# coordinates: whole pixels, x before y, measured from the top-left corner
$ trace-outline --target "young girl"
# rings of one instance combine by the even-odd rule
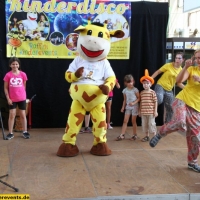
[[[113,96],[113,91],[111,91],[108,96],[108,98],[105,104],[106,106],[106,117],[107,129],[112,129],[114,128],[110,125],[111,113],[112,100]],[[120,88],[120,83],[119,85],[117,78],[116,80],[116,85],[115,85],[119,90]]]
[[[19,70],[20,68],[20,61],[17,57],[12,57],[9,61],[9,66],[12,70],[6,74],[3,80],[4,80],[4,89],[5,95],[7,99],[9,107],[9,116],[8,123],[9,133],[6,138],[8,140],[14,138],[13,131],[13,127],[16,114],[16,108],[18,105],[21,122],[23,130],[23,134],[22,134],[25,139],[29,139],[30,137],[29,133],[27,131],[27,123],[25,111],[26,109],[26,90],[25,92],[27,77],[25,73]]]
[[[124,82],[126,86],[126,88],[122,91],[124,98],[123,104],[122,107],[121,112],[124,112],[124,108],[126,110],[125,113],[124,120],[121,133],[116,139],[116,141],[119,141],[125,139],[125,133],[127,126],[128,120],[129,122],[130,115],[132,115],[133,135],[131,138],[131,140],[135,140],[137,139],[137,135],[136,131],[137,127],[136,120],[138,114],[139,104],[138,106],[139,98],[139,93],[138,89],[134,87],[134,83],[135,83],[134,79],[132,75],[126,75],[124,78]]]
[[[25,31],[23,23],[19,23],[18,26],[18,30],[20,33],[21,34],[24,36],[26,32]]]

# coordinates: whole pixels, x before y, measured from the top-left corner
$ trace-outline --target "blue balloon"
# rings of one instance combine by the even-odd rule
[[[71,14],[64,13],[60,13],[62,14],[59,14],[55,17],[54,22],[54,30],[57,31],[61,32],[64,36],[65,37],[69,34],[74,32],[74,28],[75,29],[80,25],[82,25],[82,20],[81,16],[75,13],[69,13]]]

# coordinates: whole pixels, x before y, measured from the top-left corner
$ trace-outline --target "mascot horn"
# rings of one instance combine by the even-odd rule
[[[57,152],[57,156],[66,157],[76,156],[80,151],[76,145],[76,138],[79,132],[83,122],[86,111],[90,111],[91,118],[93,125],[92,130],[94,138],[93,145],[90,151],[91,154],[101,156],[111,155],[111,151],[106,144],[107,139],[106,136],[107,129],[106,118],[105,103],[108,97],[109,92],[112,90],[116,82],[116,78],[110,64],[106,58],[110,50],[110,37],[122,38],[124,36],[124,32],[120,30],[110,31],[107,28],[107,24],[96,23],[92,23],[88,19],[88,25],[84,26],[80,26],[74,30],[80,33],[78,38],[77,49],[79,55],[73,60],[65,74],[65,79],[71,84],[70,89],[70,94],[73,100],[71,106],[65,131],[65,133],[62,138],[63,142],[60,146]]]

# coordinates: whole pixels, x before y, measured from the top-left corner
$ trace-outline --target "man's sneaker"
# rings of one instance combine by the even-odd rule
[[[200,174],[200,166],[197,164],[188,164],[188,168],[194,170],[192,171],[199,172]]]
[[[156,134],[150,141],[149,143],[151,147],[155,147],[161,138],[162,137],[158,134]]]
[[[92,131],[90,127],[86,127],[79,132],[81,133],[92,133]]]
[[[92,129],[89,127],[85,127],[84,130],[85,133],[92,133]]]
[[[25,139],[29,139],[30,138],[30,134],[27,132],[23,132],[22,134]]]
[[[14,138],[14,135],[10,133],[6,136],[6,140],[10,140],[10,139]]]

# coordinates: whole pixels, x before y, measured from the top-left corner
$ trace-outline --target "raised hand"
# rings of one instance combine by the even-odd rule
[[[194,57],[190,58],[192,59],[187,59],[185,62],[185,68],[187,68],[193,65],[194,63]]]

